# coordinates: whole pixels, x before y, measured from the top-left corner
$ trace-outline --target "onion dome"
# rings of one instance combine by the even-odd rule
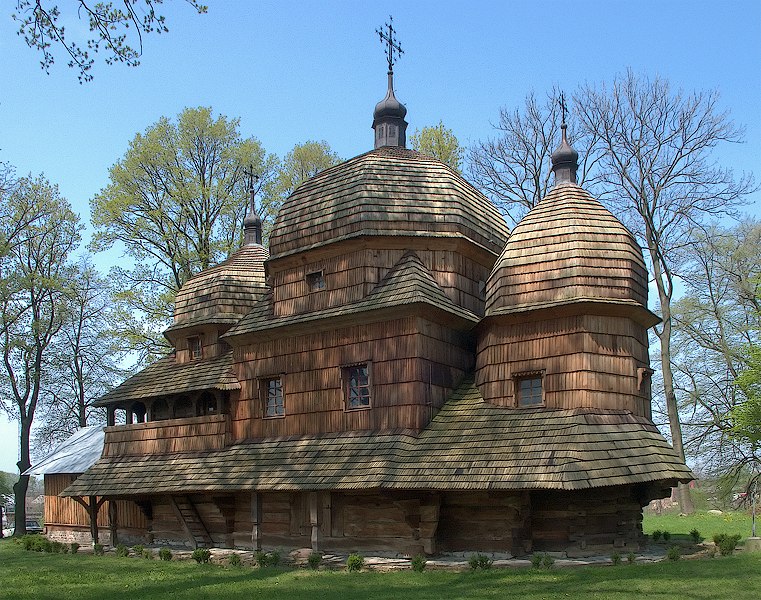
[[[417,152],[397,147],[381,147],[325,170],[303,184],[283,203],[270,234],[270,250],[272,259],[308,250],[331,243],[364,236],[407,236],[437,238],[465,238],[496,255],[503,249],[508,232],[504,219],[491,202],[452,169],[440,161]]]
[[[393,70],[388,71],[388,87],[386,95],[376,106],[373,115],[373,123],[372,127],[375,131],[375,148],[390,146],[406,147],[406,130],[408,123],[404,120],[407,113],[406,107],[395,98],[393,87]]]
[[[567,126],[565,122],[561,123],[562,136],[561,145],[551,154],[552,170],[555,175],[555,184],[568,183],[577,183],[576,174],[578,166],[578,152],[574,150],[568,141],[566,134]]]
[[[486,290],[486,316],[588,300],[639,305],[646,308],[648,279],[640,248],[632,234],[614,216],[586,191],[574,183],[569,181],[555,187],[513,230],[487,281]]]
[[[230,326],[242,318],[266,291],[264,263],[268,256],[267,250],[260,244],[246,244],[226,260],[201,272],[187,281],[178,292],[175,300],[174,323],[165,333],[166,337],[171,340],[177,330],[203,325],[212,324]]]

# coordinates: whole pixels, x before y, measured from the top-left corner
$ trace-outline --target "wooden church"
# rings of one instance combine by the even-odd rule
[[[576,183],[577,157],[565,136],[552,158],[556,186],[511,233],[496,208],[452,168],[405,147],[406,109],[395,97],[390,57],[387,94],[374,111],[375,149],[324,171],[299,187],[281,208],[265,249],[252,198],[242,247],[227,260],[187,281],[176,297],[174,322],[165,334],[176,350],[132,377],[99,401],[109,414],[101,458],[82,474],[71,474],[56,501],[76,505],[79,516],[47,524],[50,532],[98,522],[116,542],[268,549],[312,548],[321,551],[381,553],[501,552],[515,555],[552,550],[579,554],[640,546],[642,509],[650,500],[667,496],[672,486],[693,477],[652,423],[647,329],[659,321],[647,308],[647,274],[638,243],[615,217]]]

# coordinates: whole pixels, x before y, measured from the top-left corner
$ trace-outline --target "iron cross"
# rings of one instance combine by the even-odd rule
[[[564,94],[565,93],[561,92],[560,97],[558,101],[560,106],[562,115],[562,119],[561,123],[565,125],[566,119],[567,105],[565,99]]]
[[[251,163],[248,168],[244,168],[244,174],[248,179],[248,190],[250,191],[254,189],[254,182],[259,180],[261,178],[253,171],[253,166]]]
[[[400,55],[404,53],[399,43],[394,38],[395,31],[392,25],[393,21],[393,17],[389,16],[389,22],[385,24],[387,31],[383,29],[376,29],[376,33],[378,33],[381,43],[386,43],[387,45],[386,52],[389,71],[390,73],[393,69],[393,65]],[[396,52],[396,59],[394,53]]]

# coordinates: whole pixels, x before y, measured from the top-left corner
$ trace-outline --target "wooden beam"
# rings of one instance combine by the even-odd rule
[[[261,498],[258,492],[255,491],[251,493],[251,509],[252,531],[252,545],[255,551],[260,551],[262,547],[261,540],[261,521],[262,517],[261,502]]]
[[[118,525],[117,521],[118,515],[117,504],[115,500],[110,500],[108,506],[108,511],[109,523],[111,538],[111,546],[118,546]]]
[[[309,492],[309,511],[311,530],[311,548],[314,550],[319,550],[321,540],[320,529],[320,512],[319,492]]]

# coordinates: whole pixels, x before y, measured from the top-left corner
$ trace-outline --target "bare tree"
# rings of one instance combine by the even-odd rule
[[[71,273],[68,263],[69,254],[79,242],[78,219],[66,201],[59,196],[57,188],[40,176],[36,179],[22,178],[7,197],[2,198],[5,211],[9,218],[0,225],[6,233],[16,231],[13,243],[0,258],[0,348],[4,375],[0,380],[0,407],[20,423],[20,459],[17,464],[21,474],[30,467],[30,435],[36,411],[41,398],[44,373],[51,358],[51,344],[62,326],[66,303],[67,283]],[[25,533],[25,500],[30,476],[20,476],[14,487],[16,509],[15,518],[16,536]],[[19,219],[29,223],[25,228],[18,229]]]
[[[559,102],[560,90],[553,90],[541,104],[533,92],[526,96],[524,106],[513,110],[501,108],[498,122],[494,127],[497,133],[494,138],[476,143],[468,152],[468,174],[475,185],[496,204],[512,224],[517,224],[527,212],[537,204],[551,190],[551,155],[560,143],[561,110]],[[578,175],[580,184],[589,186],[593,183],[589,178],[599,157],[591,149],[595,147],[596,141],[594,134],[577,126],[575,119],[570,119],[569,136],[582,161]]]
[[[687,93],[672,89],[667,81],[659,78],[651,79],[628,72],[625,76],[616,79],[610,87],[585,85],[575,94],[575,105],[583,126],[595,136],[602,158],[599,164],[601,174],[600,185],[608,194],[609,202],[643,243],[657,291],[662,323],[655,331],[660,343],[661,368],[672,443],[679,456],[685,457],[672,365],[671,353],[673,332],[672,305],[675,278],[685,263],[690,247],[691,234],[709,218],[732,214],[743,198],[754,187],[750,177],[735,178],[730,170],[718,166],[713,155],[714,148],[721,142],[741,142],[743,132],[733,125],[726,112],[719,110],[719,95],[716,91]],[[678,494],[681,511],[692,512],[688,486],[680,485]]]
[[[139,66],[143,48],[143,34],[159,34],[169,32],[165,17],[157,12],[157,6],[162,4],[164,0],[122,0],[123,7],[114,6],[115,2],[93,2],[86,0],[70,1],[65,16],[74,16],[75,9],[77,18],[87,20],[90,36],[84,41],[72,41],[60,21],[62,15],[57,3],[44,0],[16,0],[16,7],[12,17],[19,25],[18,33],[30,48],[42,52],[41,66],[47,73],[55,61],[54,47],[61,47],[69,56],[68,67],[77,69],[80,83],[92,80],[91,70],[94,63],[93,55],[103,50],[107,52],[105,62],[110,65],[117,62],[132,66]],[[207,12],[207,7],[194,0],[184,0],[200,14]]]

